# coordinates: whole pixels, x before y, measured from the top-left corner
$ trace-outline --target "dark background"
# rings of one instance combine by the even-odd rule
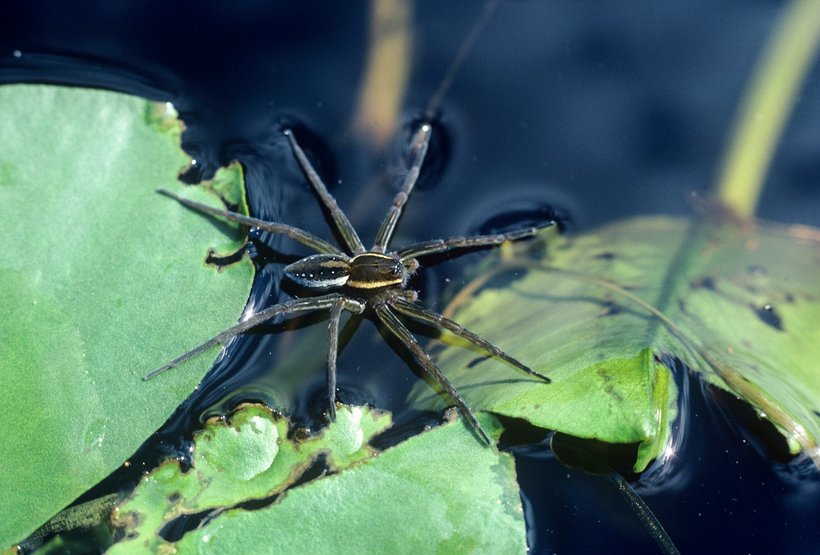
[[[470,193],[470,200],[479,205],[495,191],[531,187],[550,191],[542,194],[566,205],[582,227],[637,212],[688,213],[686,195],[710,187],[744,86],[783,3],[771,1],[741,2],[542,2],[532,1],[503,2],[463,67],[442,107],[443,119],[453,130],[455,164],[464,164],[463,173],[440,185],[446,197],[424,205],[445,205],[451,215],[452,204],[444,201]],[[123,75],[129,71],[154,85],[187,116],[192,131],[188,138],[204,162],[216,161],[226,142],[264,138],[274,118],[284,113],[300,115],[325,140],[344,144],[363,68],[367,37],[367,4],[357,3],[246,1],[236,5],[210,1],[140,2],[6,2],[0,25],[0,55],[4,81],[33,79],[98,84],[102,77],[113,88],[135,88]],[[762,217],[787,222],[817,222],[819,168],[815,116],[820,110],[818,67],[814,68],[777,152],[760,211]],[[481,2],[420,2],[416,11],[417,39],[406,107],[407,118],[417,115],[436,87],[480,10]],[[84,64],[31,72],[40,54],[57,54],[83,60]],[[348,171],[351,155],[337,152],[340,173],[351,183],[358,172]]]
[[[503,2],[462,67],[440,109],[440,133],[431,155],[439,172],[415,193],[399,228],[396,244],[474,232],[491,220],[528,217],[550,205],[565,218],[571,234],[635,214],[691,215],[691,194],[706,194],[713,184],[743,89],[783,4],[775,1],[601,2],[529,1]],[[234,157],[246,164],[252,208],[258,216],[298,225],[326,238],[330,235],[313,197],[284,153],[277,125],[283,120],[300,122],[319,166],[343,182],[331,188],[366,242],[372,237],[394,191],[390,178],[373,185],[375,177],[389,174],[391,157],[407,138],[400,132],[392,146],[376,152],[350,129],[368,46],[367,5],[359,2],[165,1],[4,2],[0,19],[0,82],[43,82],[105,87],[173,102],[187,123],[186,145],[204,176]],[[677,428],[681,453],[662,471],[651,472],[637,486],[684,553],[810,553],[820,538],[817,524],[820,483],[806,461],[788,462],[775,443],[757,440],[764,432],[743,421],[747,413],[678,371],[683,414]],[[519,469],[530,511],[532,547],[538,552],[652,551],[654,545],[607,481],[564,469],[544,448],[518,452]],[[159,438],[168,445],[194,428],[201,417],[253,397],[288,409],[314,425],[325,398],[321,356],[297,379],[272,366],[287,333],[238,341]],[[759,211],[761,218],[820,225],[820,68],[815,64],[776,152]],[[418,2],[412,67],[402,122],[419,117],[481,9],[481,2]],[[416,378],[365,322],[340,357],[340,398],[346,402],[367,402],[402,413],[404,395]],[[435,307],[448,279],[458,277],[461,265],[449,263],[425,271],[419,287],[426,302]],[[281,264],[263,267],[251,300],[258,304],[278,300]],[[367,371],[367,360],[387,361],[377,370]],[[404,414],[409,427],[419,415]]]

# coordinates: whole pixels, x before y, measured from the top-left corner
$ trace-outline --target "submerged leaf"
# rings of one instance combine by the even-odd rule
[[[205,356],[157,380],[143,383],[140,377],[189,346],[234,323],[246,302],[253,270],[247,259],[219,271],[203,264],[210,247],[228,251],[242,244],[243,232],[235,226],[207,220],[154,192],[160,186],[220,203],[207,189],[230,187],[232,200],[243,198],[241,170],[237,167],[221,172],[205,190],[192,192],[177,181],[177,175],[190,161],[179,145],[182,126],[170,106],[112,92],[46,86],[16,85],[0,87],[0,224],[5,247],[0,254],[0,337],[0,370],[4,381],[0,412],[3,462],[0,468],[0,546],[20,540],[124,462],[190,393],[212,364]]]
[[[475,287],[484,286],[475,297],[459,296],[456,319],[552,379],[552,384],[540,384],[499,363],[458,347],[446,347],[437,359],[472,407],[528,420],[538,426],[611,443],[641,443],[636,470],[641,470],[663,449],[674,415],[676,389],[668,369],[658,361],[676,356],[713,383],[739,395],[760,409],[793,441],[817,459],[817,438],[820,431],[820,383],[816,361],[820,358],[820,244],[817,231],[763,224],[753,230],[727,222],[692,222],[680,219],[658,217],[627,220],[575,238],[551,237],[537,260],[520,258],[503,262],[476,280]],[[412,395],[416,402],[428,405],[435,400],[428,390],[418,387]],[[493,279],[506,280],[503,287],[493,288]]]

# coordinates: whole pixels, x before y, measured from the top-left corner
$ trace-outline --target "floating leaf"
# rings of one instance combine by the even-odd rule
[[[243,232],[234,226],[203,218],[154,192],[163,186],[215,204],[220,202],[209,190],[215,188],[235,201],[243,198],[241,170],[237,167],[219,173],[211,183],[194,191],[178,182],[177,175],[190,161],[179,145],[182,126],[170,106],[112,92],[45,86],[15,85],[0,87],[0,224],[5,247],[0,254],[0,312],[0,363],[3,380],[0,483],[0,546],[17,542],[116,468],[149,437],[190,393],[212,362],[205,356],[159,379],[144,383],[140,377],[189,346],[235,322],[246,302],[253,274],[247,259],[219,271],[203,263],[210,247],[231,251],[241,244]]]
[[[257,511],[231,510],[184,537],[178,544],[181,552],[234,553],[238,546],[248,546],[251,552],[262,546],[271,553],[309,552],[392,553],[403,552],[426,553],[522,553],[526,551],[525,525],[512,456],[487,447],[477,440],[472,431],[460,419],[410,439],[361,465],[292,490],[278,503]],[[497,422],[481,418],[486,430],[496,437],[501,430]]]
[[[272,417],[266,409],[251,405],[232,417],[230,424],[212,423],[196,438],[191,469],[183,473],[176,462],[168,462],[143,479],[132,498],[119,509],[120,520],[137,523],[138,529],[128,529],[129,539],[115,545],[109,553],[176,551],[184,553],[287,552],[525,552],[525,528],[512,457],[484,446],[460,420],[430,430],[380,454],[365,452],[362,442],[390,423],[388,418],[358,407],[340,408],[337,420],[317,436],[295,444],[284,437],[287,422]],[[162,543],[156,534],[164,523],[175,515],[215,507],[213,488],[220,492],[219,506],[230,507],[258,496],[267,488],[268,495],[277,494],[297,480],[319,453],[325,453],[334,474],[297,486],[278,496],[269,506],[255,510],[235,509],[214,513],[199,527],[188,532],[177,543]],[[497,422],[485,415],[481,417],[485,428],[496,437],[501,430]]]
[[[705,223],[659,217],[628,220],[573,238],[551,237],[537,260],[520,258],[502,263],[475,282],[486,286],[475,297],[459,296],[456,319],[554,380],[552,384],[540,384],[501,364],[461,348],[447,347],[437,359],[472,407],[525,419],[536,425],[577,436],[615,443],[641,443],[636,470],[640,470],[663,449],[674,414],[675,387],[667,368],[658,361],[668,356],[679,358],[711,382],[741,396],[765,413],[789,438],[817,459],[816,439],[820,430],[820,380],[816,361],[820,358],[820,244],[817,230],[761,224],[756,229],[727,222]],[[411,394],[416,401],[428,405],[436,398],[420,386]],[[504,280],[505,286],[494,288],[492,279]]]
[[[110,553],[156,552],[164,542],[158,534],[163,526],[180,516],[196,514],[209,510],[229,508],[249,500],[266,498],[280,493],[292,485],[323,454],[330,470],[338,470],[370,457],[373,451],[366,444],[375,435],[391,425],[390,416],[356,407],[340,407],[335,422],[319,434],[303,441],[287,440],[288,422],[283,418],[275,418],[269,409],[256,405],[247,405],[232,416],[229,422],[215,418],[195,437],[190,470],[182,470],[177,460],[168,460],[143,479],[131,497],[116,510],[115,522],[125,527],[126,539],[112,548]]]

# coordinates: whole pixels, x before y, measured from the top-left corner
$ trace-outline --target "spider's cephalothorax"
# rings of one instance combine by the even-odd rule
[[[286,267],[284,271],[288,278],[314,295],[287,301],[266,308],[147,375],[148,379],[189,359],[215,345],[221,344],[279,315],[329,309],[329,332],[327,370],[330,418],[335,418],[336,370],[339,326],[342,310],[361,314],[368,306],[379,320],[411,353],[424,370],[439,384],[484,441],[491,441],[464,400],[397,315],[401,315],[453,333],[469,341],[486,352],[546,382],[548,378],[526,366],[497,347],[449,319],[416,302],[417,292],[407,289],[409,278],[419,267],[417,258],[459,249],[470,249],[498,246],[504,242],[529,237],[553,222],[506,233],[433,240],[412,244],[397,251],[387,252],[392,236],[403,209],[418,179],[428,148],[433,126],[423,122],[415,133],[410,147],[411,163],[402,185],[381,225],[371,250],[366,249],[346,216],[337,205],[290,130],[284,132],[303,171],[329,213],[344,243],[345,250],[303,230],[284,224],[269,222],[214,208],[185,199],[165,190],[161,192],[196,210],[267,231],[286,235],[317,252]]]
[[[381,291],[388,288],[405,288],[410,277],[419,264],[413,259],[404,261],[395,254],[385,254],[373,252],[365,252],[351,258],[345,255],[319,254],[307,257],[287,266],[284,270],[285,275],[294,282],[308,289],[323,290],[331,290],[345,287],[361,295]]]

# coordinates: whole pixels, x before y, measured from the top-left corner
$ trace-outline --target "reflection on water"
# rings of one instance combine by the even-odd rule
[[[440,142],[431,146],[430,178],[422,182],[398,228],[396,246],[431,237],[461,235],[511,223],[504,215],[527,219],[558,209],[575,231],[639,213],[688,214],[687,193],[709,189],[737,100],[778,8],[770,3],[617,3],[589,5],[567,1],[503,3],[459,73],[440,110]],[[244,163],[254,215],[302,227],[322,237],[331,238],[329,226],[277,129],[283,121],[301,123],[314,138],[305,146],[366,243],[372,238],[397,186],[392,165],[406,143],[405,131],[435,90],[473,20],[446,3],[427,1],[418,3],[416,39],[402,121],[394,142],[377,151],[350,126],[367,49],[366,5],[254,4],[242,7],[144,4],[76,14],[77,7],[57,5],[47,14],[21,7],[0,25],[0,82],[32,81],[105,87],[174,102],[187,123],[186,145],[204,176],[231,158]],[[666,459],[643,474],[635,485],[683,552],[805,552],[820,539],[816,524],[820,495],[818,474],[807,461],[787,461],[771,435],[730,402],[679,371],[680,414]],[[130,476],[118,476],[99,488],[110,492],[162,456],[179,451],[202,420],[247,400],[259,400],[288,412],[309,428],[320,426],[325,405],[325,320],[320,315],[268,326],[233,342],[211,373],[160,434],[135,457]],[[516,449],[534,552],[654,551],[655,546],[609,482],[563,467],[545,447]],[[354,319],[343,329],[339,365],[339,400],[349,403],[367,403],[393,411],[405,434],[419,429],[436,416],[408,412],[404,399],[418,378],[370,321]],[[762,210],[764,218],[820,225],[820,168],[817,164],[820,83],[811,79],[778,151]],[[281,299],[282,261],[307,254],[299,245],[265,234],[254,234],[251,250],[260,267],[249,304],[260,307]],[[430,307],[441,309],[441,293],[463,281],[462,269],[483,256],[475,254],[422,271],[414,284]]]

